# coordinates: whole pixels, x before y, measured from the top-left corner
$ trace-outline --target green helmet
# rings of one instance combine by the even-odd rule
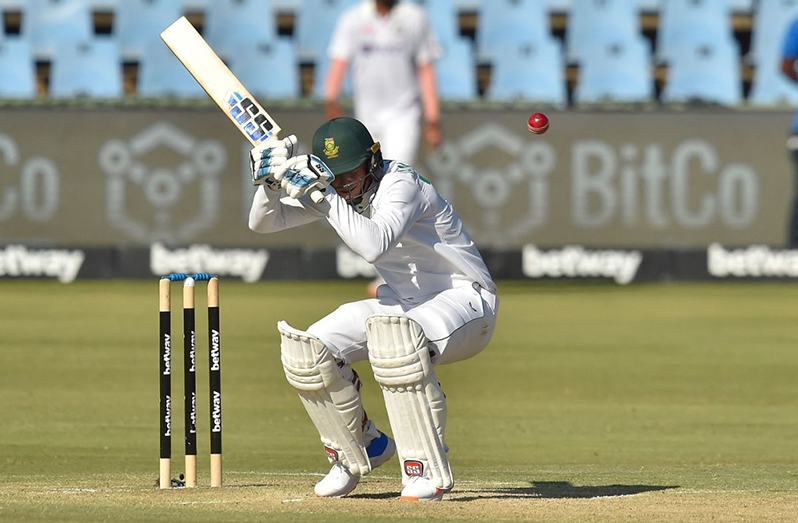
[[[366,161],[370,162],[368,172],[372,171],[381,160],[379,153],[380,147],[379,143],[375,143],[367,128],[359,121],[353,118],[343,117],[330,120],[321,126],[315,133],[312,143],[312,154],[322,159],[335,175],[338,175],[349,172],[361,166]]]

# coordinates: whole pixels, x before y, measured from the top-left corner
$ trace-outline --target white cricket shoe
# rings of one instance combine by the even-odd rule
[[[401,499],[407,501],[440,501],[446,491],[437,487],[432,481],[422,476],[413,476],[409,478],[407,485],[403,489],[401,493]]]
[[[359,482],[360,476],[354,475],[340,463],[336,463],[332,467],[329,473],[320,481],[315,486],[314,490],[316,495],[320,497],[344,497],[355,489]],[[377,431],[381,435],[373,440],[366,449],[371,465],[372,469],[376,468],[386,462],[395,454],[396,448],[395,442],[385,434]]]
[[[345,496],[355,489],[359,482],[360,476],[354,475],[340,463],[335,463],[328,474],[320,481],[315,486],[314,490],[316,495],[320,497],[341,497]]]

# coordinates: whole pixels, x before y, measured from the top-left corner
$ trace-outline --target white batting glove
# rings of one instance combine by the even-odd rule
[[[284,165],[286,168],[280,175],[280,180],[281,186],[291,198],[297,199],[316,190],[323,191],[328,187],[335,177],[333,173],[319,157],[312,155],[302,155],[288,160]]]
[[[294,134],[282,139],[273,138],[254,148],[250,152],[250,166],[253,185],[265,185],[274,190],[280,190],[280,179],[285,171],[286,162],[293,157],[297,149],[297,138]]]

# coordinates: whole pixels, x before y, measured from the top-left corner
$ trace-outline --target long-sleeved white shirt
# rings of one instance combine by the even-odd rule
[[[260,233],[275,232],[325,218],[350,249],[374,265],[378,273],[398,296],[404,299],[417,299],[449,289],[476,283],[490,292],[496,292],[496,287],[481,256],[453,207],[439,195],[433,186],[421,178],[410,166],[394,161],[385,161],[383,165],[385,174],[372,201],[370,217],[360,215],[340,196],[331,188],[326,191],[325,200],[315,205],[307,196],[297,200],[263,186],[255,194],[249,217],[249,228]]]

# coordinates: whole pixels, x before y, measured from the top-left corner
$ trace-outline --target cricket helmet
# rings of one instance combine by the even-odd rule
[[[343,117],[330,120],[321,126],[315,133],[312,143],[312,153],[323,160],[336,176],[350,172],[367,163],[368,167],[365,177],[372,177],[371,183],[364,192],[353,198],[348,198],[346,194],[342,194],[353,207],[360,213],[364,212],[368,207],[382,177],[382,164],[383,160],[379,142],[375,142],[367,128],[359,121],[353,118]],[[345,192],[349,186],[343,186]],[[348,184],[353,185],[361,180]]]

